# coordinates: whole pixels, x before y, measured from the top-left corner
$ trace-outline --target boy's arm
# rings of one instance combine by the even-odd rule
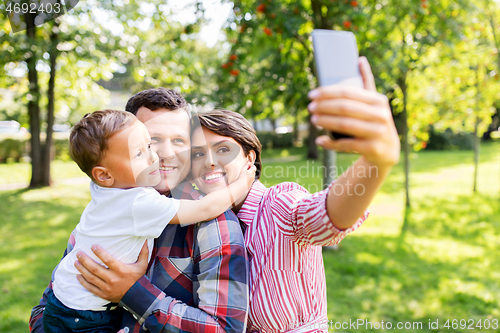
[[[37,333],[44,333],[43,322],[43,312],[46,304],[47,298],[48,293],[52,290],[52,284],[56,270],[57,270],[57,265],[52,274],[51,279],[40,300],[39,304],[35,306],[32,310],[29,321],[29,328],[30,332]],[[71,252],[74,247],[75,243],[74,230],[70,236],[67,247],[65,250],[61,260],[69,253]]]
[[[251,165],[247,164],[243,168],[238,179],[224,188],[215,191],[196,201],[190,200],[180,200],[180,206],[174,218],[169,222],[173,224],[191,224],[203,221],[210,221],[223,213],[239,198],[247,194],[255,178],[256,167],[252,163]]]

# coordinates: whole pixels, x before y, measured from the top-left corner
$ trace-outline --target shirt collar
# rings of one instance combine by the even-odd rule
[[[191,182],[184,181],[173,189],[170,194],[171,197],[177,199],[182,199],[197,200],[201,195],[193,186]]]
[[[237,216],[245,225],[249,226],[252,222],[256,214],[260,204],[262,198],[265,192],[266,188],[259,180],[255,181],[250,190],[247,197],[244,202],[237,215]]]

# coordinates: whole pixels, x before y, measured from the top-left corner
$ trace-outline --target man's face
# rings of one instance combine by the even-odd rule
[[[189,174],[191,162],[190,155],[190,124],[189,117],[184,109],[179,109],[172,111],[165,109],[160,109],[153,111],[145,107],[140,107],[136,115],[139,120],[144,123],[151,137],[151,148],[159,155],[159,168],[161,176],[161,182],[154,188],[161,192],[167,192],[176,187]]]

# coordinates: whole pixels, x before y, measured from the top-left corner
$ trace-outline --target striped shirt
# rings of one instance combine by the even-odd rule
[[[335,228],[329,219],[326,209],[326,200],[329,188],[315,194],[311,194],[297,183],[282,183],[267,189],[260,181],[255,182],[238,214],[238,218],[248,227],[245,233],[245,245],[250,259],[250,300],[249,319],[247,325],[249,332],[284,332],[313,322],[317,323],[304,331],[311,332],[327,332],[325,325],[317,325],[319,318],[326,324],[327,312],[325,277],[321,246],[338,244],[346,235],[359,227],[367,217],[368,211],[351,227],[342,231]]]

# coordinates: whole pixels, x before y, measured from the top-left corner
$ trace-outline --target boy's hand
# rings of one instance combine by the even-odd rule
[[[369,163],[378,167],[390,167],[398,163],[400,152],[400,143],[387,97],[377,92],[369,63],[365,57],[360,57],[360,69],[366,89],[337,85],[320,87],[310,92],[309,97],[313,100],[309,105],[309,110],[312,114],[311,120],[315,125],[320,126],[329,131],[334,131],[350,135],[354,138],[332,140],[327,136],[318,137],[316,143],[327,149],[361,153]]]
[[[131,288],[134,283],[146,273],[149,253],[147,243],[145,242],[136,263],[132,264],[123,264],[108,253],[101,247],[97,245],[92,246],[92,250],[96,256],[100,258],[107,268],[99,264],[82,252],[77,253],[78,260],[73,264],[81,274],[77,276],[78,281],[88,290],[97,296],[115,303],[119,303],[127,291]]]
[[[243,166],[240,172],[239,178],[242,179],[240,178],[246,179],[248,188],[251,188],[255,180],[256,167],[252,162],[248,162],[247,164]]]

